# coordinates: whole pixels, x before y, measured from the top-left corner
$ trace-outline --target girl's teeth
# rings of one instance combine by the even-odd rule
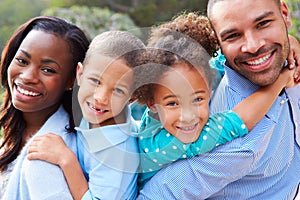
[[[266,56],[256,60],[246,62],[248,63],[246,64],[253,65],[259,65],[263,63],[271,57],[271,54],[267,55]]]
[[[194,124],[194,126],[186,127],[181,127],[182,130],[186,131],[193,130],[195,126]]]

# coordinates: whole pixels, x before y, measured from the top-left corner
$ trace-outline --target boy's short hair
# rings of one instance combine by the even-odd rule
[[[104,56],[114,59],[117,59],[122,57],[126,54],[139,49],[143,49],[145,46],[143,42],[137,37],[131,33],[127,31],[106,31],[96,36],[92,41],[86,54],[85,61],[84,59],[83,65],[86,65],[89,61],[92,55],[98,54]]]

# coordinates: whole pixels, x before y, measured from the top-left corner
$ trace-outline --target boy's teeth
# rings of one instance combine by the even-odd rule
[[[252,65],[259,65],[263,63],[271,57],[271,54],[270,54],[268,55],[267,55],[259,59],[251,61],[247,61],[247,64]]]

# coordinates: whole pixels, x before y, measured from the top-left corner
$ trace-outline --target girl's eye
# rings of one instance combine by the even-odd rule
[[[28,64],[29,63],[25,60],[20,58],[15,58],[17,62],[24,65]]]
[[[118,92],[116,93],[120,94],[124,95],[125,93],[122,89],[118,88],[113,89],[116,91],[114,92]]]
[[[175,106],[179,105],[175,102],[170,102],[165,105],[169,106]]]
[[[204,99],[203,98],[199,98],[201,97],[194,99],[195,100],[192,102],[198,103],[196,102],[200,102]]]

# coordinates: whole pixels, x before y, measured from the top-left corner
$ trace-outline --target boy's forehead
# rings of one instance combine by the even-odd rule
[[[111,63],[112,63],[117,59],[106,56],[98,54],[95,54],[90,56],[84,66],[84,70],[93,70],[91,69],[98,71],[103,71],[109,67]]]

